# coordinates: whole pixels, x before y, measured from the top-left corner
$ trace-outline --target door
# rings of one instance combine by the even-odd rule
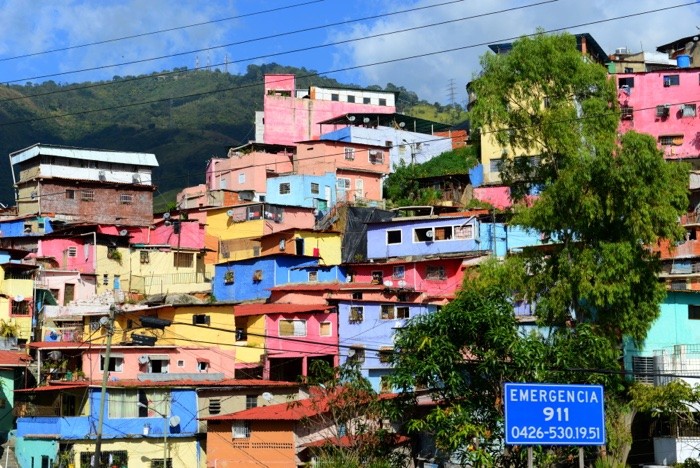
[[[358,199],[363,199],[364,197],[364,183],[363,179],[359,178],[358,177],[355,181],[355,198]]]
[[[66,283],[64,286],[64,292],[63,305],[67,305],[74,300],[75,290],[75,286],[74,284]]]

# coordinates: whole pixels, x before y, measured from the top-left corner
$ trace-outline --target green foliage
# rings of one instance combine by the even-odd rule
[[[439,200],[441,194],[436,190],[430,187],[421,187],[419,179],[425,177],[434,177],[458,174],[466,174],[477,162],[476,147],[466,147],[445,152],[422,164],[407,164],[402,160],[399,165],[394,167],[394,172],[387,177],[384,187],[384,194],[386,199],[396,206],[423,205],[430,205]]]

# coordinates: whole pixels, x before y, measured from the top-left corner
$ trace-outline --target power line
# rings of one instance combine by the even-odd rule
[[[347,67],[321,72],[316,72],[298,76],[297,79],[307,78],[359,69],[369,67],[383,65],[436,55],[455,52],[491,44],[495,42],[502,42],[515,40],[521,37],[533,37],[542,32],[536,32],[529,34],[505,38],[463,46],[386,60],[365,64]],[[73,112],[43,117],[36,117],[18,121],[1,123],[0,127],[61,118],[132,107],[163,102],[173,98],[169,97],[146,101],[124,104],[108,107]],[[544,31],[546,33],[559,32],[574,28],[609,22],[621,19],[626,19],[647,14],[678,8],[695,4],[695,1],[681,4],[634,13],[601,20],[592,21]],[[262,86],[262,82],[252,84],[232,87],[210,91],[198,92],[179,96],[180,99],[197,97],[230,91],[234,91],[256,86]]]
[[[178,30],[185,29],[207,25],[269,13],[276,12],[288,9],[319,3],[326,0],[312,0],[302,3],[296,4],[234,16],[203,22],[195,23],[187,25],[158,30],[154,31],[115,38],[59,48],[32,53],[3,58],[0,58],[0,62],[10,61],[25,58],[88,47],[138,38],[145,37]]]

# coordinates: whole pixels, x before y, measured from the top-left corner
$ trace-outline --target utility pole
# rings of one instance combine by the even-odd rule
[[[92,468],[100,468],[101,464],[101,455],[102,433],[104,421],[104,417],[106,394],[106,390],[109,374],[111,347],[114,330],[114,322],[117,308],[114,303],[110,308],[110,314],[107,322],[102,324],[106,329],[107,334],[106,341],[106,346],[103,364],[103,372],[101,388],[98,423],[96,433],[95,451],[93,457]],[[104,316],[101,321],[103,323]]]

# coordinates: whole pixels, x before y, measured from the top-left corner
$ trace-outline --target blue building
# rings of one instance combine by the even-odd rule
[[[212,292],[218,301],[245,301],[265,299],[270,298],[270,288],[291,283],[308,283],[311,271],[316,282],[322,283],[329,282],[346,282],[345,267],[336,265],[322,265],[319,258],[310,256],[282,254],[274,254],[266,256],[221,263],[215,266],[215,274],[212,285]]]
[[[334,173],[326,173],[325,175],[291,174],[267,178],[266,187],[266,202],[273,204],[295,206],[310,208],[316,208],[323,212],[336,204],[336,177]]]
[[[390,373],[389,357],[393,351],[393,337],[395,330],[404,326],[409,318],[424,314],[433,312],[438,309],[436,305],[404,302],[389,302],[342,300],[338,302],[338,330],[340,363],[351,361],[357,362],[363,376],[368,379],[376,391],[390,391],[383,378]]]
[[[152,382],[133,382],[129,385],[115,383],[107,389],[102,435],[103,462],[115,466],[130,466],[129,457],[136,466],[145,458],[149,459],[152,466],[162,461],[167,454],[168,466],[173,462],[172,453],[189,466],[198,466],[199,443],[196,437],[198,428],[197,413],[197,396],[194,388],[157,385]],[[66,384],[16,391],[16,403],[18,412],[15,453],[21,467],[53,466],[62,461],[79,466],[88,465],[94,453],[100,406],[100,387],[75,384]]]

